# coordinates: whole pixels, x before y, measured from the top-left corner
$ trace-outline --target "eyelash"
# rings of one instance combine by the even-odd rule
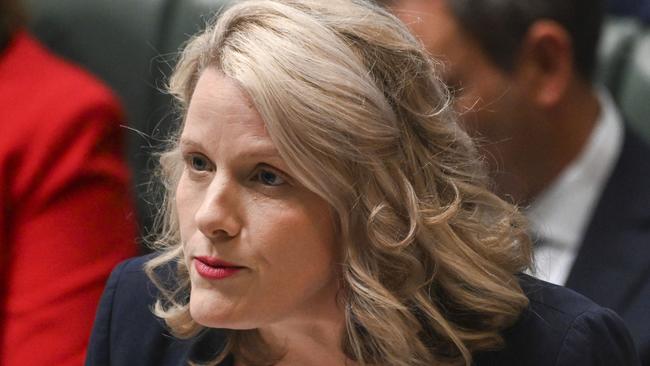
[[[285,175],[267,167],[257,167],[252,177],[253,180],[262,184],[265,186],[274,187],[280,186],[288,183],[288,180]],[[186,165],[189,169],[191,173],[198,174],[213,170],[211,162],[205,157],[200,154],[192,153],[194,154],[187,154],[184,159],[186,161]],[[278,179],[281,181],[275,184],[266,182],[266,179],[270,177],[263,177],[263,174],[272,174],[274,179]],[[199,159],[206,165],[197,168],[197,163]]]
[[[192,172],[200,173],[211,170],[211,164],[208,159],[203,156],[199,154],[189,154],[185,156],[185,158],[186,164]],[[198,159],[200,159],[205,163],[205,167],[201,168],[197,167],[195,163],[196,163]]]
[[[283,176],[282,174],[277,173],[274,171],[270,169],[266,168],[258,168],[253,176],[254,180],[266,186],[275,187],[283,185],[287,183],[287,181]],[[269,174],[269,173],[273,175],[275,178],[280,180],[282,182],[274,184],[270,184],[266,182],[264,177],[261,176],[264,174]]]

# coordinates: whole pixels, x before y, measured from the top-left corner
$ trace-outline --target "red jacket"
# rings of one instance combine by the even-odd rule
[[[118,105],[110,92],[97,81],[81,70],[55,57],[24,32],[18,32],[0,55],[0,365],[82,365],[97,304],[105,282],[113,266],[121,260],[136,254],[136,232],[134,211],[129,188],[129,174],[122,155],[122,117]]]

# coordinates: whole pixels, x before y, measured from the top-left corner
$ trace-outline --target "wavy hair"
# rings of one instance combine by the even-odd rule
[[[421,45],[393,15],[367,0],[248,0],[233,5],[187,44],[170,82],[170,91],[178,100],[182,111],[186,110],[200,74],[211,66],[234,80],[250,96],[280,154],[300,183],[326,200],[335,213],[339,239],[344,251],[341,295],[344,300],[346,326],[341,347],[349,358],[363,365],[471,365],[472,353],[504,346],[500,332],[514,323],[528,303],[515,275],[530,265],[531,251],[525,223],[519,211],[490,192],[483,163],[469,137],[459,127],[450,96],[437,73],[439,65],[427,55]],[[154,309],[177,337],[192,337],[204,329],[189,316],[189,273],[183,261],[173,194],[182,169],[176,142],[161,157],[162,176],[168,199],[159,221],[164,231],[155,244],[160,254],[147,263],[146,270],[162,294]],[[228,331],[228,344],[214,363],[231,353],[248,365],[268,365],[283,356],[265,344],[256,330]],[[157,268],[174,262],[178,272],[173,281],[156,277]]]

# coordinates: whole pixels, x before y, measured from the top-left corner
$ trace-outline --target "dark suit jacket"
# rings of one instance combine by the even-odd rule
[[[638,357],[629,334],[619,317],[611,311],[601,307],[573,291],[553,285],[522,275],[520,279],[523,287],[530,300],[530,306],[522,315],[519,321],[504,333],[507,345],[505,349],[476,355],[476,366],[634,366],[639,365]],[[188,358],[197,361],[208,361],[224,343],[224,332],[219,330],[207,331],[190,340],[178,340],[169,335],[162,322],[152,314],[150,309],[155,300],[157,291],[141,269],[149,256],[129,260],[116,267],[108,282],[99,307],[85,365],[153,366],[186,365]],[[233,360],[229,357],[221,366],[233,365]],[[162,278],[170,278],[170,273],[161,273]]]
[[[650,23],[650,0],[607,0],[605,4],[607,12],[614,15],[639,18],[643,23]]]
[[[650,147],[636,135],[628,130],[625,135],[621,154],[613,172],[607,183],[587,230],[578,255],[569,275],[566,286],[584,295],[600,305],[614,310],[623,318],[637,345],[643,366],[650,366]]]

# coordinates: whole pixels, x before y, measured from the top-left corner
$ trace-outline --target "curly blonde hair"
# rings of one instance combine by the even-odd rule
[[[251,0],[236,3],[187,44],[170,83],[170,90],[185,111],[201,72],[211,66],[236,81],[251,98],[279,152],[299,182],[332,205],[344,256],[341,294],[345,302],[346,325],[342,348],[348,357],[362,365],[470,365],[474,352],[499,348],[504,344],[500,332],[514,323],[528,303],[515,275],[530,266],[531,251],[524,220],[517,209],[490,193],[483,163],[465,132],[459,127],[449,94],[437,73],[439,65],[431,59],[402,23],[385,10],[365,0]],[[192,337],[203,329],[188,314],[189,278],[183,259],[173,195],[182,168],[175,141],[161,158],[162,174],[167,190],[167,205],[161,217],[163,234],[156,243],[159,255],[147,263],[147,272],[162,292],[154,310],[178,337]],[[215,363],[230,353],[247,365],[268,365],[282,357],[264,343],[256,330],[238,331],[228,331],[229,342]],[[156,278],[156,269],[174,261],[178,272],[173,283]]]

